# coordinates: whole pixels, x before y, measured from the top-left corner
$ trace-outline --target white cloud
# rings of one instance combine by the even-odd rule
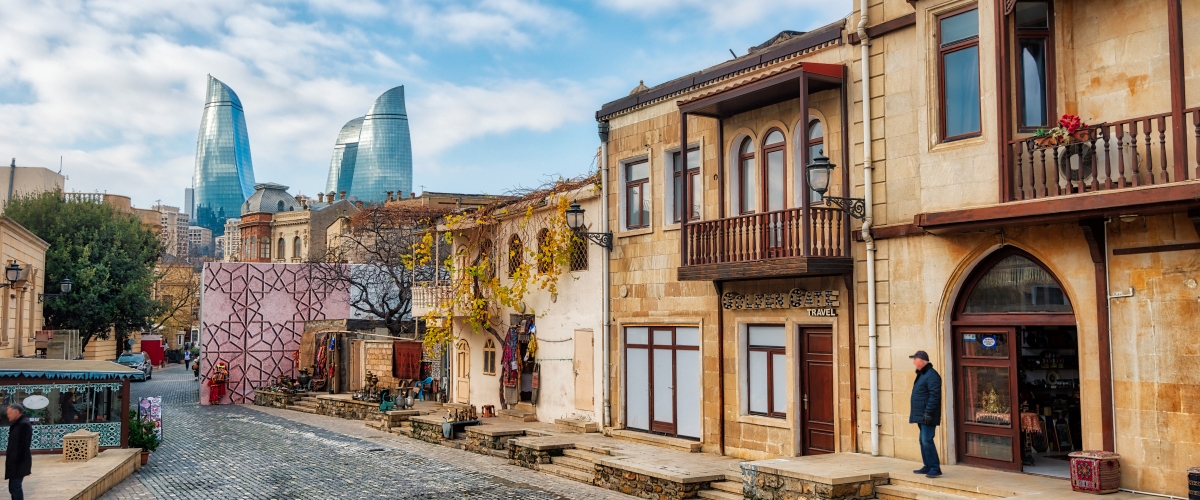
[[[849,14],[851,10],[851,0],[726,0],[722,1],[704,0],[601,0],[597,3],[603,7],[623,12],[629,12],[644,16],[658,15],[675,11],[701,12],[712,26],[728,28],[746,26],[765,19],[769,16],[798,11],[810,11],[814,13],[818,25],[822,25]]]
[[[409,25],[420,38],[440,42],[444,41],[463,45],[486,44],[500,44],[510,47],[526,47],[532,45],[536,37],[563,33],[575,24],[575,15],[568,11],[544,5],[533,0],[405,0],[395,14],[398,21]]]

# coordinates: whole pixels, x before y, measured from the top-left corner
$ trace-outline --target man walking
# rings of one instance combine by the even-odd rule
[[[22,485],[23,479],[31,474],[31,448],[32,428],[28,417],[24,415],[24,408],[18,404],[12,404],[7,407],[6,413],[10,426],[6,458],[5,478],[9,481],[9,490],[12,500],[24,500]]]
[[[916,377],[911,395],[910,414],[909,422],[919,425],[919,440],[923,463],[923,467],[913,472],[932,478],[942,475],[939,458],[933,441],[936,428],[940,423],[942,380],[939,373],[931,366],[928,355],[925,351],[919,349],[911,358],[916,369]]]

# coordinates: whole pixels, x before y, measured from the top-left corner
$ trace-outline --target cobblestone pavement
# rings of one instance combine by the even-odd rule
[[[155,395],[164,396],[164,442],[145,467],[100,498],[106,500],[227,499],[323,499],[327,498],[450,499],[566,499],[629,500],[629,496],[507,464],[507,460],[466,452],[376,431],[359,422],[252,406],[198,406],[198,383],[179,364],[155,373],[151,381],[132,384],[132,397]]]

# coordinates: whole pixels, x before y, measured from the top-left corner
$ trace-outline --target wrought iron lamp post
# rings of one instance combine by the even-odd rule
[[[64,277],[60,284],[60,289],[61,293],[49,294],[38,294],[38,302],[41,303],[43,302],[44,298],[57,297],[69,294],[72,288],[72,283],[69,279]]]
[[[828,158],[821,151],[806,165],[806,173],[809,186],[815,192],[820,195],[827,205],[836,205],[844,210],[853,217],[861,220],[865,218],[866,211],[864,198],[853,198],[826,196],[831,176],[831,171],[837,166],[830,163]]]
[[[584,219],[585,210],[581,208],[578,203],[572,203],[569,208],[565,213],[567,225],[577,236],[591,241],[611,251],[613,247],[612,240],[613,236],[612,232],[590,232],[584,231],[585,226]]]
[[[6,283],[0,283],[0,288],[13,288],[16,283],[21,280],[23,268],[14,260],[4,268]]]

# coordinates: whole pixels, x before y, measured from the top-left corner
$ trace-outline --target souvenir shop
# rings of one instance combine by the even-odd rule
[[[536,360],[537,348],[537,332],[534,316],[513,314],[510,319],[512,326],[508,329],[503,346],[501,363],[502,369],[502,380],[504,404],[511,408],[521,403],[537,404],[540,373],[540,365]],[[486,350],[484,364],[488,365]]]
[[[32,453],[61,453],[63,436],[81,429],[99,433],[99,445],[101,449],[127,447],[127,420],[124,413],[129,406],[129,385],[132,378],[140,374],[138,370],[105,361],[79,360],[56,360],[21,358],[2,358],[0,362],[0,397],[5,405],[17,403],[24,406],[33,428]],[[7,442],[9,428],[8,418],[0,413],[0,440]]]

